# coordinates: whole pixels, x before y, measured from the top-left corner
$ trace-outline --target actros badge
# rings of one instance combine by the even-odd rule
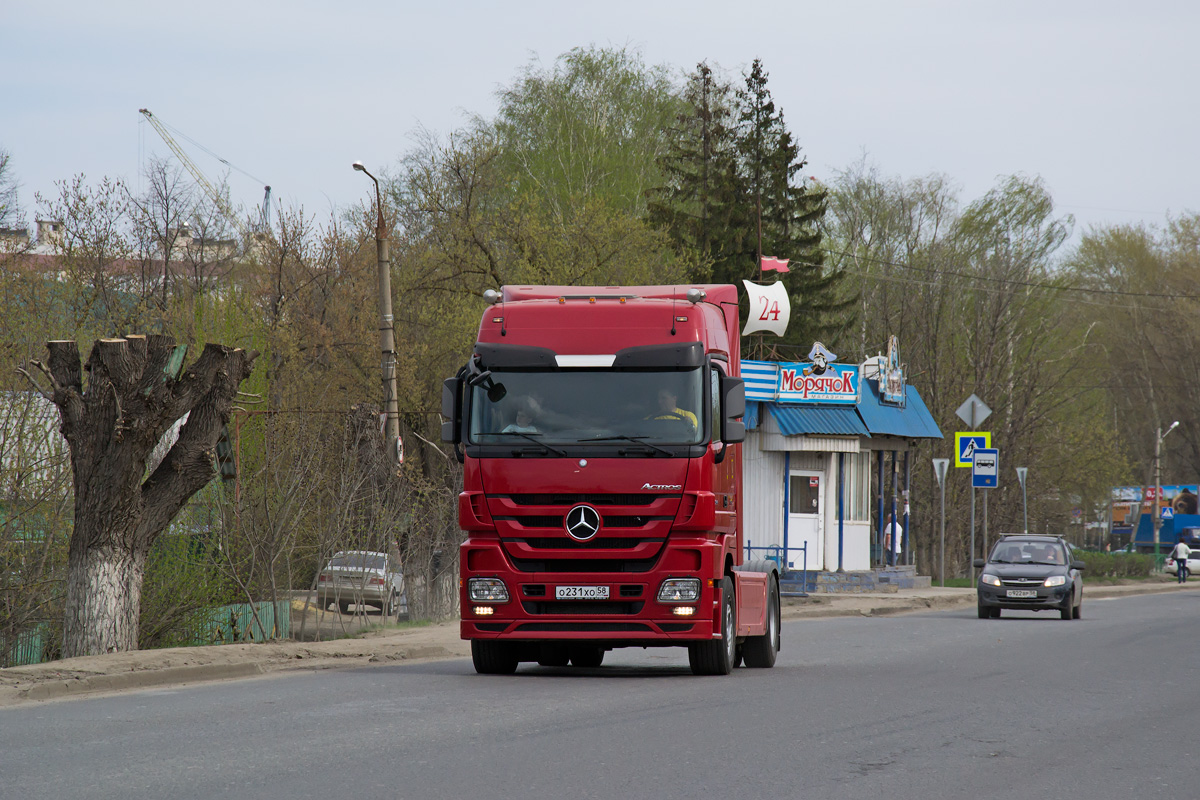
[[[600,529],[601,519],[599,513],[589,505],[580,505],[570,509],[565,518],[565,528],[568,535],[579,541],[584,541],[593,537]]]

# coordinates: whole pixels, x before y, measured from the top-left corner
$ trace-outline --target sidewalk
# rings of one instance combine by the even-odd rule
[[[315,670],[362,666],[370,664],[470,657],[469,644],[460,639],[457,620],[420,627],[372,631],[359,638],[311,642],[280,642],[261,644],[239,644],[140,651],[75,658],[43,664],[0,669],[0,707],[82,695],[243,678],[288,670]],[[805,598],[783,598],[782,617],[785,621],[840,616],[872,616],[974,606],[975,589],[934,587],[919,589],[903,589],[895,593],[815,594]],[[1122,596],[1193,589],[1196,585],[1165,582],[1085,586],[1085,601]]]

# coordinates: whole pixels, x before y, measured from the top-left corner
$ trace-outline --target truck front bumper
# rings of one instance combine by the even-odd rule
[[[720,544],[708,538],[668,539],[653,567],[643,572],[612,571],[613,563],[605,564],[611,571],[563,572],[518,571],[506,556],[498,538],[466,541],[461,548],[460,631],[462,639],[499,639],[515,641],[593,641],[615,646],[622,644],[645,646],[683,644],[720,637],[719,613]],[[700,599],[691,603],[663,603],[657,599],[663,580],[692,577],[700,579]],[[472,601],[468,586],[473,576],[503,580],[508,596],[507,602]],[[560,587],[569,593],[605,586],[608,599],[577,599],[561,597]]]

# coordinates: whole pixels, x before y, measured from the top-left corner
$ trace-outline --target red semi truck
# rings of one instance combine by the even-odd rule
[[[743,564],[741,443],[744,439],[745,390],[740,376],[738,298],[734,285],[620,287],[512,286],[489,292],[472,358],[443,389],[443,439],[452,443],[465,471],[458,516],[466,538],[460,549],[461,637],[470,641],[475,669],[484,674],[511,674],[521,661],[550,666],[599,667],[608,650],[620,647],[685,646],[694,674],[729,674],[735,666],[773,667],[780,644],[780,599],[777,568],[770,560]]]

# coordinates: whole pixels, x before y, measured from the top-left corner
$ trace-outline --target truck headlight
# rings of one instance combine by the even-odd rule
[[[1054,576],[1051,576],[1046,579],[1043,585],[1046,587],[1054,587],[1064,585],[1066,582],[1066,577],[1061,575]]]
[[[488,602],[501,603],[508,602],[510,598],[506,586],[502,580],[495,578],[471,578],[468,582],[468,596],[472,602]]]
[[[664,580],[658,592],[657,599],[659,603],[691,603],[698,602],[700,598],[701,584],[699,578],[673,578]]]
[[[998,587],[1002,585],[1001,580],[995,575],[984,573],[980,579],[982,583],[989,585]]]

